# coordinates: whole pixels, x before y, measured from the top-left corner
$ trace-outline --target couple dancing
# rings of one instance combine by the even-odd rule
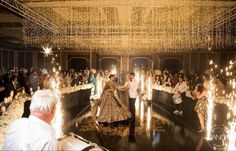
[[[117,87],[115,83],[114,84],[115,76],[116,75],[110,75],[109,77],[110,81],[107,82],[105,86],[98,105],[100,106],[100,113],[97,118],[97,121],[101,123],[110,123],[122,121],[129,119],[132,117],[133,120],[135,116],[135,101],[138,96],[138,82],[133,78],[135,78],[135,74],[134,73],[130,73],[129,75],[129,79],[125,84],[124,86]],[[129,94],[129,98],[130,112],[128,109],[125,105],[120,99],[117,93],[116,89],[123,91],[124,91],[128,90]]]

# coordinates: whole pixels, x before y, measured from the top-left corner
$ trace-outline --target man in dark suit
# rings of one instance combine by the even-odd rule
[[[4,101],[5,95],[5,88],[4,83],[2,79],[0,79],[0,103]]]
[[[11,92],[12,90],[14,94],[13,96],[15,96],[19,90],[18,86],[17,77],[16,75],[12,75],[10,79],[10,83],[7,85],[6,92],[6,97],[9,97]]]

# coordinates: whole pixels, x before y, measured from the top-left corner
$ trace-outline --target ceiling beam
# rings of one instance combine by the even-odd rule
[[[190,0],[191,1],[176,0],[178,1],[168,0],[161,1],[151,0],[110,0],[112,1],[103,0],[93,1],[89,0],[85,0],[83,1],[54,1],[34,2],[29,2],[23,3],[26,5],[31,8],[48,7],[52,8],[55,7],[125,7],[129,6],[134,7],[176,7],[186,5],[195,7],[199,6],[214,7],[232,7],[236,5],[236,1],[222,1],[224,0],[218,1],[199,1],[201,0],[196,1]]]
[[[16,13],[17,14],[34,23],[50,31],[55,32],[57,27],[56,25],[51,22],[41,15],[37,13],[28,7],[24,5],[16,0],[10,0],[12,1],[6,0],[0,0],[0,5],[4,7],[12,12]]]

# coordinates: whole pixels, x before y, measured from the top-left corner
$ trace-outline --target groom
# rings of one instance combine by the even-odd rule
[[[139,83],[135,78],[135,73],[131,72],[130,74],[129,72],[129,78],[128,76],[129,80],[125,83],[124,88],[126,90],[128,90],[129,96],[129,103],[130,111],[132,114],[132,121],[135,121],[135,103],[136,99],[139,95]]]

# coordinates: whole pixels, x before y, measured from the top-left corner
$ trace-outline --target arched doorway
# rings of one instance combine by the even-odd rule
[[[181,69],[182,71],[183,65],[182,61],[178,60],[180,59],[173,58],[169,58],[164,60],[161,62],[161,69],[163,70],[167,69],[167,70],[171,72],[169,73],[178,73]]]
[[[69,69],[74,69],[75,71],[86,70],[84,69],[89,69],[88,62],[89,61],[85,58],[73,58],[68,61],[68,65]]]
[[[135,59],[131,59],[130,62],[130,71],[132,71],[136,68],[142,69],[146,71],[151,68],[151,66],[152,62],[147,58],[133,58]]]
[[[116,58],[101,58],[99,61],[99,65],[100,69],[105,70],[106,70],[110,71],[115,69],[118,74],[119,72],[119,60]]]

